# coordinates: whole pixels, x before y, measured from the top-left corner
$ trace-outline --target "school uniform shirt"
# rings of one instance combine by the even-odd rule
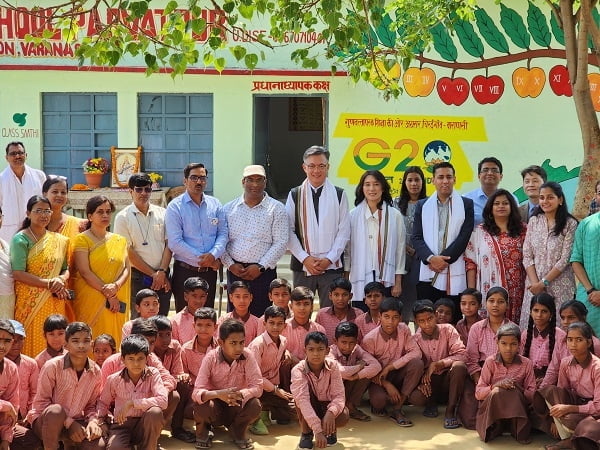
[[[323,367],[318,376],[313,373],[305,360],[300,361],[292,370],[291,375],[291,392],[294,397],[296,405],[300,410],[304,419],[315,434],[322,433],[321,420],[314,411],[310,401],[310,394],[311,388],[318,401],[328,402],[327,411],[331,412],[334,417],[337,417],[343,410],[345,406],[345,394],[343,381],[340,372],[339,367],[336,361],[325,359]]]
[[[364,337],[371,331],[379,326],[379,320],[374,322],[369,310],[356,318],[354,322],[358,327],[359,329],[358,343],[361,344]]]
[[[541,369],[549,365],[552,357],[552,352],[549,351],[549,327],[548,327],[540,333],[534,325],[533,330],[533,335],[528,358],[533,362],[534,369]],[[561,328],[555,327],[555,334],[554,351],[559,345],[559,343],[566,339],[566,334]],[[521,334],[520,348],[519,353],[523,355],[527,336],[527,330],[523,330]]]
[[[468,341],[469,330],[467,327],[466,319],[462,318],[456,323],[455,327],[459,334],[464,345],[466,346]],[[475,323],[479,321],[483,320],[479,315]]]
[[[447,369],[451,367],[454,361],[466,361],[466,350],[458,332],[451,324],[438,324],[431,336],[422,333],[420,327],[414,335],[415,340],[422,353],[425,369],[433,362],[442,361],[445,368],[436,370],[434,374],[441,374]]]
[[[280,341],[279,346],[275,343],[269,334],[265,331],[251,342],[248,348],[252,353],[256,360],[262,373],[264,391],[272,392],[279,383],[279,371],[287,346],[287,339],[283,336],[279,337]]]
[[[480,362],[484,362],[488,356],[496,355],[498,349],[497,342],[496,332],[492,330],[489,324],[489,319],[484,319],[472,325],[469,334],[466,350],[467,357],[466,362],[468,371],[470,375],[481,371]],[[502,321],[502,325],[512,323],[506,318]]]
[[[300,360],[305,359],[305,337],[310,332],[317,331],[325,333],[325,329],[319,324],[311,320],[301,326],[293,317],[290,319],[286,320],[286,326],[282,332],[282,336],[287,337],[287,349],[292,355]]]
[[[170,317],[172,328],[172,338],[178,341],[182,344],[193,339],[196,335],[194,327],[194,315],[189,310],[187,306],[171,318]]]
[[[335,340],[335,330],[338,324],[342,322],[354,322],[358,316],[363,314],[363,310],[349,306],[345,318],[340,319],[335,315],[333,306],[320,308],[315,318],[315,322],[323,326],[326,335],[331,345]]]
[[[202,362],[207,352],[218,347],[218,343],[216,338],[213,338],[208,348],[206,353],[198,351],[195,348],[197,337],[183,344],[182,349],[181,356],[184,372],[189,374],[193,384],[195,381]]]
[[[252,340],[258,336],[259,332],[260,325],[258,317],[255,316],[249,313],[244,317],[239,316],[234,310],[220,317],[217,323],[217,328],[215,332],[215,337],[219,337],[219,329],[221,324],[227,319],[236,319],[244,324],[245,340],[245,346],[247,347],[252,341]]]
[[[177,385],[177,381],[163,365],[160,359],[153,353],[149,353],[147,359],[147,366],[156,368],[159,372],[164,385],[169,392],[175,390]],[[101,369],[103,382],[111,375],[120,371],[125,368],[121,354],[122,353],[115,353],[107,358],[103,364]]]
[[[66,351],[62,348],[60,351],[56,351],[52,348],[48,347],[37,355],[34,358],[40,370],[47,361],[57,356],[65,355]]]
[[[35,395],[37,390],[37,385],[39,374],[39,367],[34,359],[23,354],[20,354],[13,362],[17,365],[19,377],[19,392],[20,404],[19,411],[23,419],[31,407]]]
[[[562,339],[563,340],[556,339],[555,349],[543,380],[538,389],[551,385],[557,385],[560,364],[563,359],[571,356],[571,355],[567,347],[566,338],[566,333]],[[600,355],[600,340],[596,336],[592,336],[594,351],[594,355]]]
[[[182,348],[181,344],[177,341],[172,339],[168,347],[162,357],[159,357],[153,352],[161,361],[166,370],[175,377],[184,373],[182,361]]]
[[[420,350],[412,336],[409,327],[403,323],[400,323],[392,335],[388,335],[382,330],[380,326],[368,333],[364,338],[362,344],[362,348],[375,357],[384,369],[391,363],[396,370],[405,366],[411,359],[420,359],[422,355]]]
[[[220,347],[208,352],[203,361],[196,379],[191,399],[200,404],[205,403],[202,399],[202,395],[208,391],[231,388],[229,387],[236,387],[242,394],[243,398],[242,403],[242,407],[252,398],[261,398],[263,390],[262,385],[263,381],[259,366],[251,352],[246,347],[239,359],[235,360],[230,364],[225,360]]]
[[[19,373],[16,364],[4,357],[0,362],[0,415],[5,413],[12,407],[18,412],[20,404],[19,377]],[[4,420],[0,424],[0,438],[12,443],[13,435],[13,426],[8,424],[8,421]]]
[[[563,388],[584,399],[591,399],[584,404],[578,406],[579,413],[592,415],[598,418],[600,415],[600,358],[589,353],[589,356],[583,364],[579,364],[575,358],[571,356],[563,359],[560,365],[558,380],[558,387]]]
[[[485,361],[481,371],[481,375],[475,390],[475,397],[479,400],[484,400],[490,393],[494,387],[494,384],[502,380],[509,378],[522,387],[524,395],[531,403],[536,387],[532,361],[527,358],[517,354],[514,358],[512,364],[505,366],[499,353],[488,357]]]
[[[167,402],[168,392],[163,383],[159,371],[153,367],[146,367],[137,383],[134,383],[131,379],[126,368],[118,372],[111,375],[107,378],[98,401],[98,417],[106,417],[111,410],[111,405],[115,404],[111,411],[119,411],[127,401],[133,401],[133,408],[128,411],[127,417],[141,417],[150,407],[158,407],[163,410],[167,408]]]
[[[69,428],[75,420],[83,420],[88,421],[96,417],[96,403],[101,391],[102,383],[102,375],[100,369],[95,362],[88,358],[83,372],[80,377],[72,366],[68,351],[64,356],[51,359],[41,369],[38,381],[37,390],[31,409],[28,414],[26,420],[31,424],[42,414],[47,407],[53,404],[60,404],[68,415],[64,423],[65,428]]]
[[[371,354],[364,350],[361,346],[357,344],[349,355],[343,355],[336,344],[330,346],[328,358],[334,360],[338,363],[339,369],[343,379],[345,380],[357,374],[359,379],[370,379],[377,375],[382,369],[381,365],[379,363]],[[361,369],[358,363],[359,361],[363,361],[367,364]]]

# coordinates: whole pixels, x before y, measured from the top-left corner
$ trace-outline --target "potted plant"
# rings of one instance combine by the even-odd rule
[[[108,161],[101,157],[96,158],[90,158],[85,161],[82,165],[87,186],[92,189],[98,189],[101,185],[103,176],[110,170],[110,165]]]
[[[152,187],[155,189],[159,189],[160,187],[159,181],[163,179],[162,175],[159,174],[154,172],[149,172],[148,175],[152,181]]]

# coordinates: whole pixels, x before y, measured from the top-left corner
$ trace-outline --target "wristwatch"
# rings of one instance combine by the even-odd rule
[[[588,295],[597,290],[596,289],[593,285],[591,288],[586,291],[586,292]]]
[[[256,265],[260,268],[259,269],[260,273],[264,273],[266,270],[266,269],[263,265],[259,264]]]
[[[543,280],[541,280],[545,287],[548,287],[550,285],[550,281],[544,278],[541,279]]]

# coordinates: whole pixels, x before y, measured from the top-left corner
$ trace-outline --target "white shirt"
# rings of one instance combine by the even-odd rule
[[[12,273],[12,269],[10,261],[9,250],[9,246],[4,240],[0,239],[0,295],[10,295],[14,294],[14,283]]]

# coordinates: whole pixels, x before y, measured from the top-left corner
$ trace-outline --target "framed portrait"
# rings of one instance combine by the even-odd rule
[[[111,148],[112,176],[111,187],[128,187],[128,180],[131,175],[140,171],[142,146],[135,148],[118,148],[113,146]]]

